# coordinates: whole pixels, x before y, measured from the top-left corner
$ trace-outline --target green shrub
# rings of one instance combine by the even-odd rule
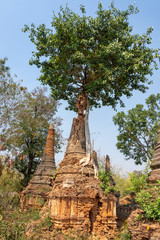
[[[128,232],[127,224],[124,224],[121,229],[120,229],[118,234],[116,235],[115,240],[131,240],[131,235],[129,231]]]
[[[100,186],[104,191],[105,195],[107,195],[111,192],[115,192],[116,191],[115,186],[114,187],[111,183],[111,173],[106,173],[106,171],[104,170],[99,170],[98,172],[98,176],[101,181]]]
[[[9,211],[3,212],[3,215],[0,215],[0,239],[5,240],[23,240],[21,239],[25,240],[26,239],[25,232],[30,221],[34,221],[40,218],[39,214],[39,210],[35,208],[31,208],[27,211],[23,211],[19,208],[17,206],[17,209],[13,212],[14,211]]]
[[[151,186],[147,186],[136,194],[136,198],[135,198],[137,203],[138,203],[140,207],[144,212],[144,217],[151,220],[156,220],[160,222],[160,183],[157,183],[157,185],[153,187]]]
[[[8,221],[6,222],[2,220],[1,222],[0,220],[0,239],[9,240],[19,240],[23,239],[24,240],[26,239],[24,234],[25,230],[25,224],[23,223],[9,223]]]
[[[0,177],[0,210],[1,214],[3,211],[13,210],[17,208],[18,205],[19,207],[20,195],[20,191],[22,190],[21,181],[22,178],[20,174],[13,170],[9,170],[6,168],[4,169],[3,170],[2,174]]]
[[[148,174],[140,172],[132,172],[134,173],[129,173],[130,179],[131,184],[129,189],[130,189],[131,192],[137,193],[143,189],[144,189],[145,186],[147,186],[147,182]]]
[[[56,178],[56,176],[58,169],[56,169],[53,176],[53,180],[57,179]]]
[[[21,192],[23,188],[22,187],[21,183],[22,177],[22,175],[17,172],[13,169],[9,170],[6,168],[4,168],[2,172],[2,175],[0,177],[0,191],[1,193],[4,189],[5,191],[7,190],[11,190],[13,193],[13,191],[17,192]]]
[[[120,197],[122,198],[130,194],[131,193],[130,186],[131,186],[130,177],[128,175],[124,175],[124,173],[123,173],[121,168],[119,168],[113,167],[112,169],[111,167],[111,172],[114,180],[116,184],[116,190],[120,192]]]
[[[135,201],[144,212],[143,216],[140,217],[145,218],[146,218],[150,220],[155,220],[160,221],[160,182],[158,182],[156,186],[150,186],[147,182],[148,175],[147,173],[137,172],[135,173],[130,173],[130,179],[131,183],[130,190],[135,193]]]

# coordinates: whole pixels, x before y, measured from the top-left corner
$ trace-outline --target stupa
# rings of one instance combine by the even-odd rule
[[[49,127],[47,139],[46,144],[42,158],[40,163],[33,177],[24,191],[22,192],[21,197],[21,206],[22,208],[26,208],[32,206],[42,206],[47,199],[48,194],[51,190],[53,185],[53,176],[55,172],[56,166],[55,167],[54,148],[54,127],[52,123]]]
[[[160,127],[159,125],[158,138],[158,142],[155,147],[154,149],[153,158],[151,164],[151,168],[152,170],[149,176],[148,181],[149,183],[154,185],[155,183],[156,185],[157,181],[160,181]]]
[[[117,227],[116,218],[116,196],[112,193],[105,195],[100,186],[100,181],[97,176],[98,165],[95,152],[91,153],[90,148],[90,144],[88,122],[87,116],[88,112],[86,105],[85,98],[81,94],[77,104],[78,110],[78,117],[73,119],[73,122],[71,132],[63,161],[59,164],[60,166],[56,174],[56,177],[52,191],[49,197],[49,203],[51,216],[54,220],[54,228],[66,231],[73,229],[76,231],[80,231],[88,233],[94,233],[101,236],[107,236],[108,238],[113,238]]]

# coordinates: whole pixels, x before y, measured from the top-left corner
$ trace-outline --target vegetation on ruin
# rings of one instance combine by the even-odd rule
[[[141,104],[137,104],[135,108],[130,109],[126,114],[123,111],[116,114],[113,119],[114,123],[118,126],[119,133],[117,137],[117,148],[123,153],[127,160],[132,159],[134,160],[136,164],[142,164],[143,162],[147,162],[152,159],[153,153],[154,148],[157,142],[157,134],[159,125],[160,113],[160,93],[156,94],[158,95],[152,94],[147,98],[145,102],[145,106]]]
[[[109,106],[115,107],[119,102],[123,106],[124,104],[121,98],[124,95],[128,97],[132,96],[132,90],[138,90],[144,93],[148,87],[146,86],[152,82],[146,78],[152,74],[153,68],[158,68],[155,59],[158,55],[158,50],[150,48],[152,28],[148,28],[145,34],[140,35],[132,33],[132,28],[129,23],[129,15],[138,13],[137,8],[131,5],[124,11],[115,8],[113,1],[108,9],[104,9],[101,3],[98,4],[98,8],[96,13],[96,17],[87,16],[84,6],[80,6],[81,14],[74,13],[68,6],[60,8],[58,15],[53,14],[53,18],[51,23],[52,29],[47,29],[44,23],[36,27],[33,23],[30,27],[25,25],[23,32],[29,32],[29,37],[37,49],[33,53],[33,57],[30,61],[30,64],[33,64],[40,68],[42,73],[39,79],[43,84],[47,84],[51,87],[52,95],[56,100],[67,100],[69,109],[76,110],[76,105],[79,94],[83,92],[86,97],[89,101],[90,108],[94,107]]]
[[[131,192],[130,186],[131,188],[130,176],[128,174],[124,174],[122,170],[122,169],[114,167],[111,168],[111,173],[116,185],[115,185],[117,193],[118,192],[120,192],[120,197],[122,198],[130,194]]]
[[[36,227],[34,227],[31,238],[35,239],[45,236],[42,234],[53,234],[53,237],[60,236],[62,240],[71,239],[78,239],[77,236],[79,237],[79,240],[86,239],[90,239],[90,236],[83,234],[83,236],[74,232],[65,235],[61,232],[57,230],[57,231],[52,232],[53,221],[48,214],[44,219],[39,221],[39,217],[40,217],[38,209],[31,209],[24,212],[20,209],[20,192],[22,191],[23,187],[21,183],[22,175],[12,168],[8,168],[8,165],[4,166],[3,164],[3,169],[2,174],[0,177],[0,230],[0,238],[5,240],[14,239],[20,240],[21,239],[26,239],[24,233],[27,229],[29,225],[32,221],[36,223]],[[148,176],[146,172],[135,172],[129,174],[129,182],[127,185],[126,195],[131,192],[135,191],[135,200],[138,206],[144,211],[141,215],[137,216],[138,221],[160,221],[159,208],[160,210],[160,187],[159,183],[153,188],[149,187],[146,180]],[[110,186],[110,174],[105,174],[105,171],[100,171],[99,175],[102,182],[102,188],[107,195],[110,192],[117,190],[117,188]],[[115,239],[130,239],[130,234],[127,229],[127,226],[123,226],[121,230]],[[120,171],[115,171],[115,177],[117,172],[119,173],[116,178],[118,183],[122,177],[119,172]],[[124,193],[124,188],[123,183],[120,189]]]
[[[88,234],[74,231],[74,229],[67,234],[63,234],[60,229],[55,229],[54,232],[52,228],[54,221],[50,217],[48,210],[45,210],[43,218],[39,218],[43,216],[43,213],[40,213],[40,209],[35,208],[31,208],[27,210],[23,211],[20,207],[19,203],[20,199],[20,193],[22,189],[21,180],[21,176],[18,172],[13,169],[9,169],[5,167],[0,178],[0,237],[1,240],[11,240],[44,239],[50,239],[54,238],[64,240],[85,240],[90,239],[90,235]],[[33,226],[33,231],[27,238],[26,234],[31,226]],[[99,238],[94,237],[97,240],[99,240]]]
[[[141,220],[145,220],[145,219],[153,221],[159,221],[160,223],[160,182],[157,182],[154,186],[147,183],[148,175],[149,174],[146,170],[144,171],[134,171],[133,173],[129,173],[130,180],[129,191],[135,194],[135,201],[138,207],[143,210],[143,214],[141,216],[137,216],[137,219]]]
[[[29,27],[25,25],[23,32],[29,32],[29,39],[37,46],[30,63],[41,69],[41,75],[39,79],[43,84],[51,86],[52,97],[48,95],[45,88],[37,88],[30,92],[19,83],[14,81],[6,64],[6,59],[0,59],[0,137],[0,150],[4,152],[0,157],[0,240],[27,240],[26,233],[29,229],[31,221],[35,225],[30,239],[37,239],[54,237],[66,240],[84,240],[91,239],[89,235],[85,233],[79,234],[71,230],[70,234],[64,234],[58,229],[52,231],[54,220],[48,215],[40,220],[40,212],[37,208],[22,211],[20,207],[20,194],[25,184],[27,184],[38,164],[42,155],[46,140],[49,124],[53,122],[56,129],[55,141],[56,151],[59,151],[61,142],[61,133],[59,127],[62,121],[55,116],[59,105],[57,101],[62,99],[68,101],[68,109],[76,111],[76,104],[79,94],[83,93],[89,101],[90,109],[94,107],[110,106],[115,108],[118,103],[123,106],[122,96],[131,97],[133,90],[145,92],[151,82],[147,77],[152,75],[153,69],[157,69],[155,58],[158,57],[158,50],[150,48],[152,28],[148,29],[143,35],[133,34],[128,20],[130,15],[138,13],[138,9],[131,5],[124,11],[116,9],[113,2],[107,10],[99,3],[97,12],[94,18],[86,15],[84,6],[80,6],[81,14],[76,14],[66,6],[61,8],[58,15],[53,14],[52,29],[47,29],[44,24],[37,27],[33,24]],[[160,94],[152,94],[146,101],[147,110],[141,103],[126,113],[120,112],[114,118],[114,122],[119,128],[117,148],[124,154],[127,159],[133,159],[137,165],[151,160],[154,146],[157,140],[158,121],[160,117]],[[128,177],[123,177],[120,172],[115,169],[107,174],[102,168],[99,172],[100,186],[106,195],[112,192],[120,191],[123,197],[134,191],[136,205],[143,210],[143,214],[136,217],[140,221],[160,221],[160,182],[151,187],[147,182],[148,172],[131,172]],[[128,230],[125,224],[116,239],[131,240],[131,235]],[[111,173],[118,186],[113,186],[111,179]],[[39,203],[44,206],[44,201],[40,197]]]
[[[147,184],[148,172],[144,171],[145,172],[141,171],[134,171],[133,173],[129,173],[130,179],[130,186],[129,188],[131,192],[138,193],[145,188]]]
[[[135,194],[135,200],[138,206],[144,211],[143,215],[136,217],[142,220],[146,219],[151,220],[155,220],[160,222],[160,182],[158,182],[153,186],[154,185],[149,185],[147,181],[148,175],[145,173],[143,173],[139,174],[139,176],[133,173],[129,175],[131,176],[130,177],[131,185],[130,190],[134,192]]]
[[[136,216],[140,218],[138,219],[143,219],[156,220],[160,222],[160,182],[158,182],[154,187],[152,186],[147,185],[140,191],[136,194],[136,198],[135,199],[138,204],[140,207],[144,212],[145,213],[141,216]]]
[[[113,184],[111,182],[111,174],[109,171],[107,174],[105,170],[99,170],[98,173],[98,177],[101,181],[100,186],[103,190],[106,195],[107,195],[112,192],[114,193],[116,190],[115,186],[113,186]]]

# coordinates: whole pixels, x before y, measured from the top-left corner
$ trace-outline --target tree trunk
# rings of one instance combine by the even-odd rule
[[[29,179],[32,172],[33,162],[34,158],[32,154],[30,155],[29,156],[29,161],[28,165],[27,178]]]

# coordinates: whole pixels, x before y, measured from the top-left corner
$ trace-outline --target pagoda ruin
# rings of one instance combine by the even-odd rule
[[[49,127],[47,139],[46,144],[42,158],[40,163],[33,177],[24,191],[22,192],[21,197],[21,206],[22,208],[26,208],[32,206],[42,206],[47,199],[48,197],[48,193],[51,191],[53,183],[53,176],[56,170],[54,154],[54,127],[52,123]]]
[[[97,176],[98,172],[98,166],[95,152],[91,153],[90,144],[87,114],[88,114],[85,100],[81,94],[77,104],[78,112],[78,117],[73,119],[73,122],[71,132],[63,161],[59,164],[60,166],[56,174],[56,177],[53,188],[49,196],[49,203],[51,218],[54,219],[54,228],[64,231],[74,229],[74,231],[79,231],[89,233],[94,233],[101,236],[108,236],[108,239],[113,237],[117,228],[116,217],[116,196],[112,193],[105,195],[100,186],[100,181]]]

